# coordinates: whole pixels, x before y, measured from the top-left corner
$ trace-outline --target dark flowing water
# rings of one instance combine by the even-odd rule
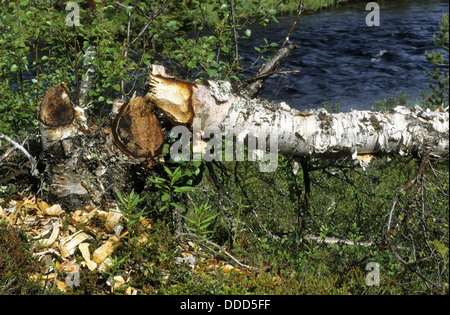
[[[380,26],[367,27],[365,20],[369,11],[365,11],[366,2],[345,5],[338,8],[302,16],[294,32],[291,36],[291,41],[301,46],[282,63],[283,68],[300,70],[300,74],[285,76],[275,76],[267,80],[259,96],[279,102],[283,101],[300,110],[320,107],[323,102],[329,105],[341,102],[340,110],[357,109],[371,109],[375,101],[405,91],[410,97],[419,99],[419,91],[427,89],[429,80],[425,73],[431,70],[431,64],[426,61],[424,54],[427,49],[430,53],[434,48],[432,35],[439,32],[439,22],[444,12],[448,12],[448,1],[428,0],[398,1],[380,1]],[[263,45],[263,39],[267,38],[269,42],[281,42],[294,19],[290,18],[279,18],[280,23],[264,28],[253,29],[251,38],[240,46],[244,64],[253,63],[257,54],[253,47],[257,45]]]

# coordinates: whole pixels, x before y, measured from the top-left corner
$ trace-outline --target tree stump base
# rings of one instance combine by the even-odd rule
[[[62,83],[49,89],[40,105],[38,116],[40,127],[42,146],[42,152],[40,158],[40,163],[44,164],[44,182],[42,189],[45,198],[52,203],[58,203],[67,210],[71,211],[88,206],[99,206],[104,200],[115,199],[115,191],[124,191],[132,187],[138,190],[144,187],[145,181],[151,170],[150,166],[160,154],[164,136],[163,131],[152,109],[143,99],[135,96],[120,107],[119,112],[109,124],[111,128],[99,128],[95,125],[88,128],[85,124],[86,118],[82,109],[74,106],[66,89]]]

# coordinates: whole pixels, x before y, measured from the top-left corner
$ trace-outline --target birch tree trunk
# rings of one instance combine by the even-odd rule
[[[241,139],[250,134],[269,145],[275,140],[277,152],[289,156],[313,156],[323,158],[350,156],[364,164],[366,155],[405,155],[425,151],[432,155],[441,156],[449,154],[449,112],[424,110],[418,106],[411,108],[399,106],[389,111],[381,112],[354,110],[347,112],[332,114],[323,109],[300,112],[284,103],[280,104],[261,99],[253,99],[233,93],[229,82],[216,82],[210,81],[206,84],[197,84],[189,83],[167,76],[163,68],[155,68],[149,82],[148,90],[145,96],[160,109],[173,124],[183,124],[193,127],[193,117],[200,118],[201,130],[210,129],[220,130],[223,136],[231,138],[230,133]]]

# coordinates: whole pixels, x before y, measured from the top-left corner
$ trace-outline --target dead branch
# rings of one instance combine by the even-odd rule
[[[400,227],[401,221],[396,222],[395,227],[393,225],[393,217],[398,203],[399,203],[401,194],[409,190],[416,184],[422,181],[422,178],[425,177],[425,172],[429,164],[429,155],[426,154],[422,159],[419,169],[415,177],[406,182],[398,191],[392,203],[390,211],[388,216],[388,220],[385,234],[385,238],[388,245],[395,258],[403,265],[411,271],[419,276],[426,283],[433,286],[439,290],[442,290],[442,285],[433,281],[423,274],[416,265],[421,262],[428,260],[431,256],[414,260],[413,262],[406,261],[401,255],[398,251],[399,246],[394,245],[394,238],[397,233],[398,235],[398,230]],[[413,242],[412,246],[413,250],[415,246]]]
[[[201,242],[200,243],[201,246],[205,246],[203,242],[215,247],[218,249],[232,260],[235,264],[241,268],[248,270],[252,270],[253,268],[242,263],[238,260],[232,255],[225,250],[219,245],[209,240],[205,240]],[[178,233],[175,238],[178,239],[181,237],[186,237],[195,240],[197,239],[197,235],[193,233]]]
[[[252,83],[247,85],[245,84],[239,86],[239,91],[240,89],[241,94],[245,95],[249,97],[253,97],[259,90],[262,86],[265,81],[269,76],[268,73],[273,72],[286,57],[290,55],[292,51],[293,51],[299,47],[296,43],[282,48],[268,61],[263,65],[259,71],[255,76],[260,78],[255,80],[256,79],[251,78],[246,81],[252,81]]]
[[[31,170],[30,172],[32,176],[39,176],[39,172],[37,168],[37,163],[35,159],[24,147],[13,140],[4,134],[0,132],[0,139],[3,139],[10,143],[14,148],[19,150],[27,157],[31,164]],[[5,158],[3,156],[0,162]]]
[[[303,11],[304,5],[304,0],[301,0],[298,7],[296,15],[296,17],[289,30],[281,46],[281,48],[284,48],[286,44],[289,40],[291,35],[295,28],[298,22]]]
[[[241,91],[241,94],[252,97],[260,90],[266,79],[270,76],[274,74],[284,74],[296,73],[300,72],[295,70],[290,72],[282,71],[279,72],[275,70],[280,64],[291,52],[299,47],[296,43],[285,47],[289,40],[291,35],[295,28],[298,22],[303,11],[304,5],[304,0],[301,0],[298,7],[296,17],[286,35],[282,43],[280,48],[276,54],[268,61],[264,64],[256,75],[248,79],[243,81],[239,86],[239,90]]]

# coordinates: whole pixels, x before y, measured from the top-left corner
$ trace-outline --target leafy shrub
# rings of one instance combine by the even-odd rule
[[[447,13],[442,16],[440,23],[440,30],[438,36],[433,35],[433,39],[434,45],[440,50],[435,50],[431,53],[425,52],[426,59],[436,68],[431,72],[427,72],[427,75],[432,79],[434,83],[429,83],[429,87],[431,91],[428,95],[424,96],[431,107],[448,107],[449,93],[449,75],[448,71],[449,41],[449,15]]]

